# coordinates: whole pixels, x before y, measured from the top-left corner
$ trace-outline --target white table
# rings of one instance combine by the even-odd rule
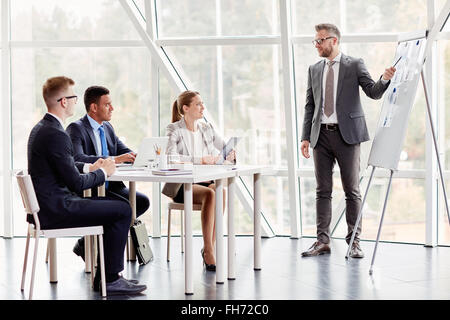
[[[228,279],[235,279],[235,270],[234,266],[235,252],[234,207],[235,179],[240,176],[249,175],[253,175],[254,179],[254,270],[261,270],[261,230],[260,226],[261,194],[261,171],[263,167],[252,166],[238,167],[232,170],[219,167],[217,168],[195,166],[193,174],[187,175],[180,175],[166,176],[154,175],[149,171],[115,171],[117,172],[106,180],[111,181],[129,181],[129,194],[132,211],[132,222],[136,217],[135,195],[136,189],[134,183],[138,181],[145,182],[184,183],[185,238],[185,294],[189,295],[193,294],[193,278],[192,274],[193,270],[192,229],[192,184],[211,180],[215,180],[216,194],[216,283],[224,283],[225,279],[225,259],[223,221],[223,180],[228,179]]]

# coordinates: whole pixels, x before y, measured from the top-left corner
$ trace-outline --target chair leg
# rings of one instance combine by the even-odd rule
[[[106,292],[106,288],[105,269],[104,254],[103,241],[103,237],[102,235],[98,235],[99,248],[100,260],[100,265],[101,283],[102,297],[106,297],[107,293]]]
[[[32,268],[31,279],[29,295],[29,300],[32,300],[33,291],[35,274],[36,264],[38,250],[39,240],[39,236],[35,234],[35,246],[33,259]]]
[[[49,260],[50,278],[50,282],[52,283],[56,283],[58,282],[57,275],[57,245],[56,238],[50,238],[48,239],[49,253]]]
[[[85,272],[88,273],[92,273],[91,262],[91,257],[92,245],[91,236],[84,236],[85,248],[84,247],[85,266]]]
[[[27,231],[27,238],[26,243],[24,260],[22,277],[21,286],[21,291],[24,291],[24,287],[26,275],[27,264],[29,247],[30,237],[30,233],[31,232]]]
[[[180,210],[180,217],[181,235],[180,234],[181,242],[181,252],[184,253],[184,211],[182,210]]]
[[[46,255],[45,262],[48,263],[49,257],[49,243],[47,240],[47,246]]]
[[[126,249],[126,256],[128,258],[126,258],[128,262],[130,259],[130,245],[129,236],[127,236]]]
[[[169,263],[170,259],[170,247],[171,229],[171,209],[168,209],[168,226],[167,243],[167,260]]]
[[[96,236],[92,236],[94,245],[90,248],[93,250],[94,257],[97,257],[98,252],[97,247],[97,242],[98,244],[97,238]],[[93,262],[93,272],[96,271],[97,265],[97,259],[94,259]]]
[[[91,284],[93,288],[95,272],[93,271],[95,270],[94,266],[94,262],[96,258],[95,253],[94,246],[94,242],[93,240],[94,236],[86,236],[86,240],[87,238],[88,242],[85,242],[85,246],[88,243],[89,243],[90,249],[89,251],[90,261],[89,267],[91,271]]]

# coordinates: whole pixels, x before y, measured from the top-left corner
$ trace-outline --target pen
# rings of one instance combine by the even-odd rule
[[[398,62],[399,62],[402,57],[400,57],[393,66],[394,68]]]

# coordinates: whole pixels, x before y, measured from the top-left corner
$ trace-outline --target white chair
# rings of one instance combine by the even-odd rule
[[[171,211],[174,210],[178,210],[180,211],[180,215],[181,237],[181,252],[184,253],[184,221],[183,217],[184,209],[184,203],[169,202],[168,207],[168,225],[167,246],[167,260],[169,263],[170,259],[170,246],[171,230],[170,232],[171,226]],[[192,210],[195,211],[201,211],[202,205],[200,204],[193,204],[193,206]]]
[[[106,288],[104,262],[103,239],[103,226],[98,226],[74,228],[41,230],[38,214],[40,209],[30,175],[26,174],[21,170],[16,176],[26,213],[32,215],[34,219],[34,225],[29,223],[28,228],[22,278],[21,287],[21,291],[24,291],[25,279],[27,264],[30,238],[32,235],[35,239],[35,244],[32,268],[31,280],[29,296],[30,301],[32,299],[34,283],[35,271],[39,239],[40,236],[51,239],[63,237],[98,236],[100,260],[101,288],[102,296],[106,297]],[[53,249],[48,249],[49,251],[50,262],[56,266],[56,256],[53,252]],[[91,264],[95,259],[91,257]]]

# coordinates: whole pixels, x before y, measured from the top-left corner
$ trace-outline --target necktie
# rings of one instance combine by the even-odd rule
[[[327,117],[330,117],[334,112],[334,107],[333,109],[334,101],[334,72],[332,67],[336,61],[329,61],[328,64],[328,70],[326,78],[325,91],[325,93],[324,112]]]
[[[104,156],[109,156],[105,134],[103,126],[100,126],[98,130],[99,130],[99,134],[101,143],[101,155]],[[108,183],[106,180],[105,184],[105,188],[108,188]]]
[[[103,126],[100,126],[98,130],[99,130],[100,139],[101,143],[101,155],[104,156],[109,156],[109,154],[106,141],[105,134]]]

